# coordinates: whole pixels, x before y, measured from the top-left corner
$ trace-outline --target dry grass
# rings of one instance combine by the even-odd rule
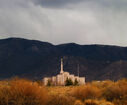
[[[76,99],[70,96],[60,95],[52,95],[51,97],[50,95],[50,100],[49,100],[47,105],[74,105],[75,100]]]
[[[0,105],[45,105],[47,101],[48,97],[47,93],[44,87],[37,86],[39,85],[35,83],[34,85],[32,82],[25,80],[21,79],[19,80],[12,80],[8,82],[4,82],[6,83],[2,85],[0,85]]]
[[[58,86],[54,87],[47,87],[49,98],[50,96],[49,100],[50,99],[48,103],[48,105],[74,105],[75,99],[74,97],[70,96],[70,90],[71,90],[75,87],[69,87]]]
[[[55,86],[53,87],[46,87],[47,91],[48,89],[48,94],[51,95],[67,95],[65,96],[69,95],[71,90],[75,89],[75,87],[73,86],[64,87],[66,86]]]
[[[88,84],[84,86],[80,86],[76,88],[72,91],[72,96],[76,97],[76,98],[81,100],[84,101],[86,99],[96,99],[100,97],[101,95],[101,89],[100,89],[96,86],[90,85],[92,84]]]
[[[113,103],[103,100],[95,100],[87,99],[89,100],[85,100],[84,105],[115,105]]]
[[[83,86],[74,86],[64,87],[60,86],[48,87],[41,86],[37,83],[39,82],[34,82],[34,83],[28,80],[22,79],[11,79],[13,80],[5,81],[0,81],[0,105],[127,105],[127,80],[125,79],[117,81],[118,82],[108,81],[96,82],[96,81],[89,83]]]

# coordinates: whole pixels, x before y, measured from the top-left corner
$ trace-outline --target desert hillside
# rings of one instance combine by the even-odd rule
[[[60,70],[60,58],[63,57],[64,61],[64,70],[74,74],[77,75],[77,66],[79,63],[80,67],[80,76],[85,76],[87,81],[98,80],[103,80],[107,79],[116,80],[126,77],[127,77],[127,47],[114,46],[106,45],[80,45],[73,43],[63,44],[59,45],[55,45],[45,42],[38,41],[34,40],[30,40],[18,38],[9,38],[7,39],[1,39],[0,42],[0,79],[3,79],[12,77],[16,76],[28,78],[33,79],[41,79],[46,76],[50,76],[58,74]]]

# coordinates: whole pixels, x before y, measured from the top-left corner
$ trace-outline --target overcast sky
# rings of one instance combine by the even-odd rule
[[[127,0],[0,0],[0,39],[6,38],[9,37],[16,37],[46,41],[54,44],[67,43],[74,42],[80,44],[110,44],[123,46],[127,46]]]

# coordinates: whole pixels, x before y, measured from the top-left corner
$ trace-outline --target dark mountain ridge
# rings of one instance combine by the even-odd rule
[[[118,79],[127,77],[127,47],[114,46],[106,45],[80,45],[73,43],[64,44],[58,45],[54,45],[50,43],[33,40],[29,40],[20,38],[10,38],[6,39],[1,39],[0,42],[0,79],[2,79],[9,78],[13,76],[17,76],[24,77],[32,79],[40,79],[44,77],[45,76],[50,76],[55,75],[59,73],[60,67],[60,58],[63,57],[64,61],[64,70],[74,74],[77,75],[77,66],[79,63],[80,67],[80,76],[85,76],[87,80],[87,81],[96,80],[100,80],[109,79],[116,80]]]

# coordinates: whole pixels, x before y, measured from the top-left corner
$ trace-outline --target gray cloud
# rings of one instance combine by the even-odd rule
[[[70,4],[71,5],[75,7],[80,3],[84,5],[85,4],[89,4],[87,5],[92,4],[93,6],[97,4],[98,4],[104,7],[109,7],[114,5],[116,7],[122,7],[127,5],[127,1],[125,0],[32,0],[35,5],[39,5],[43,7],[52,8],[62,8],[66,7],[66,9],[68,5],[70,8]]]
[[[85,0],[33,0],[34,3],[38,5],[41,5],[43,7],[52,7],[59,8],[63,8],[65,5],[78,3],[83,1]]]
[[[127,24],[127,9],[126,4],[127,6],[127,1],[125,0],[35,0],[22,0],[0,0],[0,38],[11,37],[20,37],[39,40],[46,41],[56,44],[62,43],[75,42],[81,44],[111,44],[127,46],[127,28],[126,30]]]

